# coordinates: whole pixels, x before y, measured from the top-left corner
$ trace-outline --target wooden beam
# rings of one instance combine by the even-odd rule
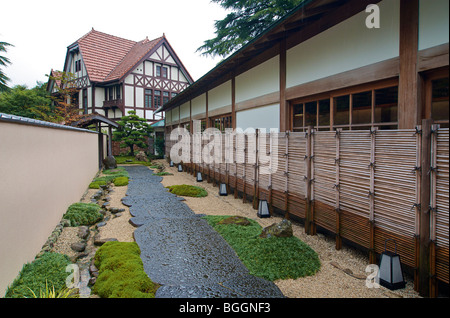
[[[280,96],[280,133],[290,129],[289,126],[289,117],[288,104],[286,101],[286,41],[284,40],[280,42],[279,67],[279,76],[280,76],[279,80],[280,88],[279,92]]]
[[[399,67],[400,71],[399,80],[398,107],[398,129],[412,129],[419,123],[420,117],[418,98],[418,89],[419,85],[417,69],[418,51],[418,30],[419,8],[419,0],[400,0],[400,60]]]

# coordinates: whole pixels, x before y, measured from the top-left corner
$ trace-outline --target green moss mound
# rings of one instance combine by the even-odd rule
[[[113,180],[114,185],[117,186],[124,186],[128,185],[128,181],[129,181],[128,177],[118,177]]]
[[[66,279],[70,273],[65,271],[67,265],[71,264],[70,259],[66,255],[50,252],[45,253],[39,258],[30,263],[25,264],[18,276],[8,288],[5,295],[5,298],[34,298],[33,294],[30,289],[37,295],[39,295],[40,291],[45,291],[46,287],[46,282],[49,287],[54,287],[55,291],[59,291],[66,287]]]
[[[204,218],[234,249],[239,257],[249,270],[251,274],[257,276],[273,281],[279,279],[295,279],[301,277],[314,275],[320,268],[321,264],[317,253],[305,243],[296,237],[281,237],[259,238],[263,228],[255,221],[248,218],[250,225],[244,226],[223,220],[229,220],[231,216],[205,216]]]
[[[89,188],[92,189],[99,189],[100,187],[100,185],[106,185],[107,182],[104,180],[98,180],[100,181],[95,181],[89,184]]]
[[[103,298],[154,298],[155,293],[159,285],[153,283],[144,271],[143,264],[141,259],[139,246],[134,242],[107,242],[98,249],[94,258],[96,267],[99,269],[99,275],[93,288],[93,292]]]
[[[113,182],[116,186],[118,186],[115,182],[116,179],[119,179],[118,184],[121,184],[121,186],[129,184],[128,183],[129,174],[128,173],[124,168],[120,167],[119,168],[108,170],[104,170],[103,172],[103,176],[95,178],[91,184],[91,185],[95,187],[97,183],[98,185],[105,184]]]
[[[104,216],[99,212],[100,208],[97,204],[91,203],[83,203],[80,202],[70,205],[63,217],[65,219],[69,220],[72,227],[83,225],[92,225],[102,220]]]
[[[204,188],[195,186],[188,185],[182,184],[184,185],[176,185],[165,187],[169,189],[169,192],[173,193],[180,196],[199,197],[204,197],[208,195],[208,193]]]

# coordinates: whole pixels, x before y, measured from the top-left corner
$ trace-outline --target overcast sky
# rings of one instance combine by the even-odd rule
[[[227,12],[218,5],[207,0],[81,0],[74,1],[59,0],[4,0],[1,5],[0,28],[0,40],[15,45],[8,48],[6,55],[13,63],[3,70],[10,79],[9,86],[26,84],[30,89],[36,85],[36,81],[47,82],[47,75],[52,68],[59,71],[63,68],[67,47],[92,29],[138,42],[148,37],[154,39],[165,34],[169,42],[192,77],[197,80],[216,65],[221,59],[201,56],[196,50],[204,41],[214,36],[214,21],[223,19]]]

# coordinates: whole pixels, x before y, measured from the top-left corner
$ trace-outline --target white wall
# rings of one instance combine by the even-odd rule
[[[192,116],[199,114],[205,113],[206,111],[206,94],[203,94],[197,97],[192,100]]]
[[[190,117],[190,102],[187,102],[180,106],[180,117],[181,119],[185,119]]]
[[[220,85],[213,89],[208,92],[208,111],[212,110],[226,106],[227,106],[231,105],[232,101],[232,97],[231,80],[221,85]]]
[[[0,121],[0,174],[3,178],[0,187],[0,297],[3,297],[6,287],[12,283],[24,264],[33,260],[47,239],[66,211],[69,205],[79,201],[98,170],[98,135],[93,133],[42,127],[12,123],[7,123]]]
[[[399,56],[399,25],[400,7],[399,0],[384,0],[378,4],[380,9],[380,29],[367,29],[365,22],[368,14],[364,11],[348,19],[312,38],[294,47],[287,51],[287,88],[302,84],[361,67]]]
[[[419,5],[419,50],[428,48],[449,42],[449,0],[420,0]]]
[[[236,128],[240,128],[244,130],[248,128],[260,129],[265,128],[267,132],[271,129],[275,129],[279,131],[280,118],[279,111],[279,104],[270,105],[236,112]]]
[[[279,56],[277,56],[259,65],[236,77],[235,85],[236,95],[236,103],[248,100],[271,93],[279,91]]]

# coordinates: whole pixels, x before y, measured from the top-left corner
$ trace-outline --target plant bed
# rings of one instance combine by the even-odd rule
[[[169,192],[173,193],[180,196],[199,197],[205,197],[209,194],[208,193],[204,188],[190,185],[182,184],[184,185],[174,185],[165,187],[169,189]]]
[[[80,202],[70,205],[63,217],[65,219],[69,220],[72,227],[76,226],[85,225],[92,225],[102,220],[104,216],[100,212],[100,208],[97,204],[91,203],[83,203]]]
[[[35,259],[33,262],[25,264],[18,276],[8,288],[6,292],[5,298],[34,298],[41,295],[45,295],[49,296],[46,291],[55,289],[54,297],[58,295],[58,294],[66,289],[66,279],[68,274],[65,270],[67,265],[71,264],[71,262],[67,256],[59,253],[48,252],[43,254],[40,258]]]
[[[134,156],[115,156],[116,162],[118,165],[121,164],[138,164],[148,166],[152,166],[155,164],[151,162],[141,161],[137,160]]]
[[[250,224],[244,226],[240,224],[243,221],[235,222],[228,222],[223,220],[230,219],[230,216],[213,216],[212,215],[202,217],[233,247],[240,259],[249,270],[250,274],[273,281],[279,279],[295,279],[301,277],[314,275],[320,268],[321,264],[317,253],[295,236],[289,237],[281,237],[259,238],[263,228],[256,221],[249,219]]]
[[[99,275],[93,287],[93,292],[103,298],[154,298],[156,290],[158,289],[159,285],[152,282],[144,271],[143,264],[141,259],[139,246],[134,242],[107,242],[98,249],[94,257],[95,265],[99,270]]]

